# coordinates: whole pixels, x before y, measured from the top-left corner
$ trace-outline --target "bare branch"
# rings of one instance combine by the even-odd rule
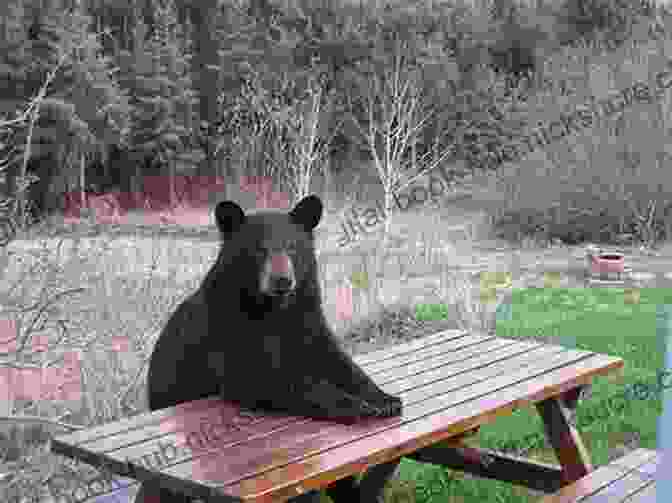
[[[433,170],[453,152],[453,148],[446,148],[442,153],[438,159],[434,160],[430,166],[424,169],[404,183],[398,186],[397,191],[402,190],[407,187],[419,178]]]
[[[21,228],[25,228],[26,220],[25,204],[24,202],[26,189],[24,181],[26,180],[27,168],[31,153],[32,138],[36,121],[38,119],[40,107],[46,96],[48,87],[54,79],[56,74],[62,66],[70,52],[83,46],[84,41],[69,50],[65,50],[59,46],[60,55],[56,66],[49,72],[45,81],[39,90],[36,96],[32,99],[24,112],[15,119],[11,121],[6,121],[0,122],[0,127],[17,124],[29,120],[29,128],[25,146],[21,171],[19,177],[19,186],[14,203],[13,213],[17,215],[17,209]]]

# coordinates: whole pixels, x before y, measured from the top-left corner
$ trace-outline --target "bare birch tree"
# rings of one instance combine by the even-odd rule
[[[320,85],[312,81],[309,90],[309,96],[292,109],[294,117],[287,123],[291,142],[291,153],[287,169],[287,179],[296,202],[310,193],[310,183],[317,164],[325,159],[328,153],[329,144],[338,130],[338,126],[327,139],[323,137],[323,131],[332,107],[332,96],[325,96]]]
[[[323,154],[324,149],[318,148],[318,126],[320,119],[322,92],[320,86],[314,86],[310,92],[310,96],[296,107],[298,112],[289,131],[293,141],[291,161],[288,165],[288,181],[296,202],[309,194],[311,179],[315,163]]]
[[[367,82],[362,82],[366,93],[363,101],[367,118],[364,122],[351,113],[354,124],[372,155],[375,167],[384,191],[384,241],[388,239],[393,196],[409,186],[415,181],[440,165],[452,152],[453,148],[447,148],[439,152],[431,148],[418,159],[415,152],[415,146],[419,136],[434,112],[423,112],[423,96],[418,82],[419,78],[418,71],[409,67],[403,57],[401,43],[395,52],[393,68],[385,70],[382,75],[373,73],[366,76]]]
[[[28,132],[20,170],[16,180],[16,193],[10,195],[8,199],[4,199],[1,204],[3,213],[1,223],[4,228],[2,242],[11,238],[16,228],[25,229],[27,222],[27,191],[30,184],[36,180],[34,176],[28,175],[28,163],[30,159],[33,133],[39,114],[40,108],[46,97],[48,87],[54,79],[58,71],[65,62],[68,52],[60,48],[60,52],[58,61],[55,67],[49,72],[45,81],[34,98],[28,104],[22,112],[16,114],[15,118],[0,121],[0,130],[6,130],[12,127],[21,127],[28,123]],[[10,165],[9,159],[3,159],[0,163],[0,173],[4,172]]]

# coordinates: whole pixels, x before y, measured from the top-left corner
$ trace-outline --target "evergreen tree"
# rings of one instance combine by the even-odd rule
[[[161,165],[171,164],[177,155],[183,152],[192,144],[191,134],[194,115],[195,93],[193,89],[189,69],[189,62],[191,55],[191,44],[189,34],[178,25],[173,0],[154,0],[156,29],[148,41],[143,41],[148,27],[139,19],[136,29],[136,43],[133,69],[135,73],[132,85],[134,116],[131,141],[136,160],[142,162],[149,160],[155,161]]]

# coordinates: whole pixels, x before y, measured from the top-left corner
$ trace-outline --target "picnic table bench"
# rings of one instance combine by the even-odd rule
[[[604,502],[617,503],[657,503],[655,482],[656,470],[661,468],[661,453],[648,449],[636,449],[631,452],[592,472],[578,481],[563,488],[555,494],[544,498],[541,503],[600,503]]]
[[[592,378],[622,368],[621,358],[535,342],[450,330],[354,358],[385,392],[403,397],[404,416],[391,418],[369,418],[351,425],[280,414],[253,414],[240,409],[237,404],[211,397],[53,438],[52,452],[75,458],[118,475],[142,481],[157,480],[165,487],[209,501],[232,502],[281,502],[309,490],[323,488],[336,480],[359,473],[402,456],[551,493],[593,471],[589,456],[570,418],[583,386],[589,385]],[[522,406],[534,404],[543,419],[547,436],[561,465],[548,464],[464,445],[463,440],[481,426]],[[137,481],[126,481],[114,490],[118,492]]]

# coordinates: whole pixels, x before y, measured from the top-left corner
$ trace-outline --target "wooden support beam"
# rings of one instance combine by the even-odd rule
[[[589,385],[581,385],[564,392],[561,396],[568,408],[574,411],[578,405],[578,401],[581,396],[581,392],[585,389],[587,393],[591,389],[592,385],[588,384]]]
[[[559,461],[563,468],[563,480],[565,484],[574,482],[585,476],[593,470],[589,455],[578,432],[573,424],[571,408],[567,407],[562,399],[555,397],[534,404],[543,420],[547,437],[554,450]]]
[[[463,471],[479,477],[504,481],[536,490],[551,493],[558,490],[563,486],[562,471],[561,467],[501,453],[492,450],[463,446],[447,447],[445,444],[441,446],[433,445],[405,456],[420,462],[430,463],[452,469]]]

